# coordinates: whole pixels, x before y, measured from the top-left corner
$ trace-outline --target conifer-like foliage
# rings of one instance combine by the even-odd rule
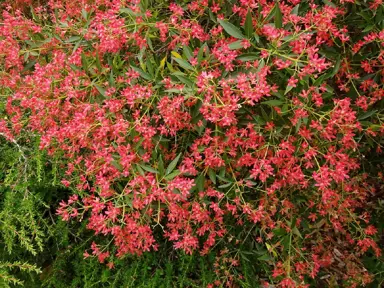
[[[383,163],[382,148],[384,141],[384,8],[382,0],[309,0],[192,0],[16,0],[1,1],[0,40],[0,279],[5,286],[25,283],[28,287],[340,287],[380,286],[384,283],[383,240]]]

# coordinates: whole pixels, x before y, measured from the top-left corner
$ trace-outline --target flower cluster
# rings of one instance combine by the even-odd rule
[[[19,0],[19,7],[4,7],[0,29],[1,92],[7,96],[5,102],[6,118],[0,122],[0,132],[8,141],[23,133],[32,132],[40,137],[40,148],[47,151],[53,161],[59,161],[62,169],[62,184],[73,189],[74,194],[56,210],[64,221],[87,221],[87,228],[105,237],[106,242],[94,243],[84,257],[94,256],[112,268],[116,257],[161,249],[170,241],[175,249],[203,255],[217,253],[215,268],[219,278],[210,287],[224,285],[232,287],[243,278],[241,262],[245,254],[266,268],[260,275],[262,285],[277,284],[281,287],[306,287],[325,273],[342,285],[356,286],[372,281],[361,260],[364,253],[382,254],[376,239],[378,231],[373,225],[365,205],[376,192],[372,179],[377,176],[364,169],[364,157],[373,151],[381,154],[384,132],[384,32],[380,23],[366,27],[365,19],[384,10],[382,2],[356,4],[351,1],[287,1],[248,0],[234,1],[157,1],[122,0],[116,1],[83,1],[49,0],[45,6],[33,6],[30,14]]]

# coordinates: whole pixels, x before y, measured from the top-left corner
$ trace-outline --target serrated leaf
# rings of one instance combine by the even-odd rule
[[[238,28],[234,25],[233,24],[228,22],[224,20],[218,19],[218,20],[220,24],[229,35],[236,38],[240,39],[244,39],[245,37],[241,32],[239,28]]]
[[[173,171],[177,164],[181,156],[181,153],[179,153],[177,157],[169,164],[166,170],[166,175],[170,174]]]

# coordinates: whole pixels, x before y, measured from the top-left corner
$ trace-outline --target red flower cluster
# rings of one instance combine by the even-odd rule
[[[113,258],[160,249],[167,239],[177,248],[191,254],[197,250],[204,256],[212,251],[218,255],[216,269],[219,280],[212,284],[232,286],[241,277],[240,252],[246,250],[258,261],[266,261],[271,268],[267,282],[279,283],[279,287],[308,287],[308,279],[317,277],[321,271],[333,272],[340,261],[335,278],[349,285],[365,284],[371,280],[357,255],[371,250],[379,257],[381,252],[375,240],[377,229],[372,225],[364,206],[375,191],[362,167],[364,153],[373,149],[380,151],[384,134],[383,98],[384,30],[368,32],[359,41],[344,19],[352,4],[345,1],[318,5],[316,1],[269,1],[241,0],[232,5],[227,1],[183,1],[151,7],[147,1],[132,0],[110,1],[80,1],[50,0],[46,6],[33,8],[33,16],[10,7],[3,9],[0,29],[1,89],[7,96],[5,106],[6,118],[0,122],[0,134],[10,141],[24,133],[34,133],[40,136],[40,148],[47,150],[53,161],[58,161],[65,172],[61,183],[77,191],[56,210],[64,221],[86,219],[88,228],[108,238],[118,249],[114,255],[108,245],[92,243],[90,254],[113,267]],[[370,8],[383,10],[381,1],[373,1]]]

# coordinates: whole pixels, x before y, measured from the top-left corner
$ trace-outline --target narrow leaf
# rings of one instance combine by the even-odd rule
[[[198,193],[199,192],[204,190],[204,184],[205,178],[203,174],[200,174],[196,179],[196,188],[198,189]]]
[[[275,18],[275,27],[278,28],[282,28],[282,15],[278,2],[276,4],[275,16],[274,14]]]
[[[138,72],[142,78],[146,79],[147,80],[152,80],[152,79],[151,75],[145,72],[141,69],[132,65],[131,64],[132,69]]]
[[[267,100],[269,101],[265,101],[260,104],[263,104],[271,106],[280,106],[285,102],[283,102],[279,100]]]
[[[244,26],[245,33],[248,38],[250,38],[252,35],[254,31],[253,30],[252,15],[250,9],[247,14],[246,19]]]
[[[245,53],[237,57],[237,59],[245,62],[246,61],[250,61],[260,59],[260,55],[259,54],[254,52],[249,52],[251,53]]]
[[[235,50],[243,48],[242,41],[240,40],[233,42],[227,46],[232,50]]]
[[[372,116],[379,111],[377,110],[373,110],[369,111],[365,113],[359,117],[358,116],[358,120],[362,120],[368,118]]]
[[[157,174],[160,172],[155,169],[149,166],[141,164],[140,167],[141,165],[141,169],[142,168],[148,172],[154,173]]]
[[[180,175],[180,171],[178,169],[176,170],[175,170],[169,174],[164,177],[164,179],[169,180],[171,180],[175,178],[176,176]]]
[[[210,168],[209,167],[208,174],[210,179],[215,185],[216,183],[216,175],[215,171]]]
[[[284,91],[284,95],[285,95],[295,87],[291,86],[288,85],[286,88],[285,93]]]
[[[105,91],[106,93],[105,89],[100,86],[96,84],[95,85],[96,88],[102,96],[105,96]]]
[[[166,170],[166,175],[170,174],[173,171],[177,164],[181,156],[181,152],[168,166]]]
[[[223,20],[220,19],[218,20],[220,24],[229,35],[239,39],[244,39],[245,37],[241,32],[239,28],[238,28],[234,25],[233,24]]]
[[[178,58],[172,57],[172,59],[176,61],[181,67],[187,70],[194,70],[193,66],[186,61],[186,60]]]

